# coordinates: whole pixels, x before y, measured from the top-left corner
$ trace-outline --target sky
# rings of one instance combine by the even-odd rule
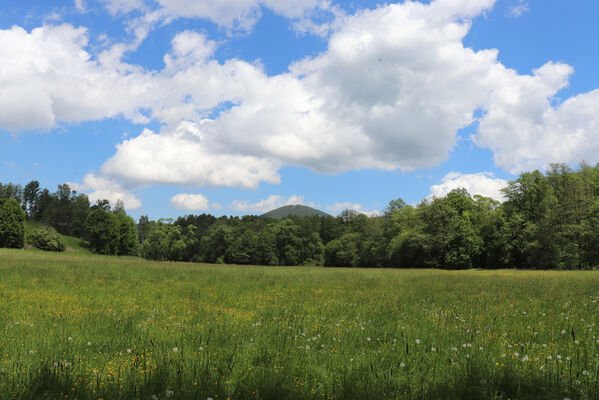
[[[599,163],[599,24],[599,2],[592,0],[447,0],[397,2],[309,0],[0,0],[0,182],[26,183],[34,179],[52,191],[64,181],[91,199],[122,200],[130,215],[156,218],[205,213],[217,215],[259,214],[286,204],[305,204],[335,215],[348,208],[375,216],[392,200],[400,197],[410,205],[463,186],[470,192],[502,200],[500,189],[523,172],[562,162],[574,166],[582,162]]]

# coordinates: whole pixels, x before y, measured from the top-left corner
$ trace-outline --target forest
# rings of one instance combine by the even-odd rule
[[[338,216],[315,216],[291,217],[279,220],[250,215],[241,217],[216,217],[208,214],[192,215],[171,219],[152,220],[143,215],[137,223],[127,215],[121,201],[112,206],[104,199],[91,206],[87,196],[74,191],[66,184],[59,185],[55,193],[41,187],[35,180],[22,187],[16,183],[0,184],[0,247],[22,247],[27,243],[50,250],[61,250],[60,234],[86,239],[91,250],[101,254],[140,256],[149,260],[259,265],[357,267],[429,268],[452,269],[489,268],[556,269],[591,269],[599,266],[599,167],[582,163],[578,168],[572,168],[564,164],[551,164],[547,170],[522,173],[503,190],[505,201],[501,202],[478,195],[471,196],[465,189],[457,189],[440,198],[425,199],[416,205],[408,205],[400,198],[390,201],[382,216],[370,217],[347,209]],[[42,226],[27,234],[23,227],[26,220],[35,221]]]

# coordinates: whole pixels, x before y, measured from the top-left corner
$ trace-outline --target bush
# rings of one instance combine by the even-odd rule
[[[60,252],[65,250],[65,244],[63,239],[61,235],[54,229],[50,227],[41,227],[33,230],[27,234],[27,241],[38,249],[46,251],[53,251]]]

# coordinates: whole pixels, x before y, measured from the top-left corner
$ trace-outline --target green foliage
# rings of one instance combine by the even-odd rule
[[[89,213],[85,221],[84,226],[87,241],[88,240],[93,251],[100,254],[114,254],[118,252],[119,244],[119,234],[117,224],[117,216],[110,212],[100,208],[97,208]]]
[[[39,227],[32,230],[27,233],[27,242],[37,248],[41,250],[48,251],[61,252],[65,250],[65,242],[61,235],[54,229],[50,227]]]
[[[26,216],[25,213],[18,202],[13,198],[0,198],[0,247],[17,248],[23,248],[24,244],[24,224]]]

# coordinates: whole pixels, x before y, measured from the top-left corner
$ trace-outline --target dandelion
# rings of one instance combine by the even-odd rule
[[[69,336],[68,339],[68,341],[72,341],[73,340],[72,337]]]
[[[590,375],[588,374],[590,373],[586,370],[582,371],[582,374],[586,376]]]
[[[453,351],[457,351],[458,350],[457,347],[453,347],[451,348]]]
[[[91,346],[91,342],[89,340],[87,343],[88,346]]]
[[[483,351],[484,349],[481,345],[479,348],[479,351]]]
[[[571,359],[570,355],[569,357],[568,355],[566,358],[567,361],[570,361]]]
[[[420,344],[420,339],[416,339],[415,343],[416,341],[416,344]]]
[[[529,360],[529,359],[528,355],[526,355],[520,360],[524,362],[530,361]]]
[[[367,341],[371,341],[371,338],[369,337],[367,337]]]
[[[158,400],[158,398],[154,393],[151,397],[151,400]]]
[[[552,360],[552,356],[550,355],[548,356],[547,357],[548,360]]]
[[[129,347],[127,350],[127,353],[131,353],[132,351]]]
[[[431,347],[431,351],[434,352],[438,351],[437,350],[435,347]]]
[[[306,344],[305,348],[306,350],[310,350],[310,346]]]
[[[565,329],[564,331],[563,329],[561,332],[562,335],[566,333]]]
[[[579,340],[577,339],[573,342],[577,345],[579,344]]]
[[[34,354],[34,350],[30,350],[29,353],[30,354]]]
[[[405,366],[405,363],[401,362],[400,365],[401,368],[405,368],[406,364]]]
[[[561,360],[561,355],[557,354],[559,355],[556,355],[556,359]]]
[[[171,397],[174,393],[174,391],[170,390],[167,389],[165,392],[166,397]]]
[[[519,353],[518,352],[514,352],[514,356],[517,357],[519,357]]]
[[[174,351],[175,353],[179,351],[178,347],[174,347],[173,349],[173,353]]]

